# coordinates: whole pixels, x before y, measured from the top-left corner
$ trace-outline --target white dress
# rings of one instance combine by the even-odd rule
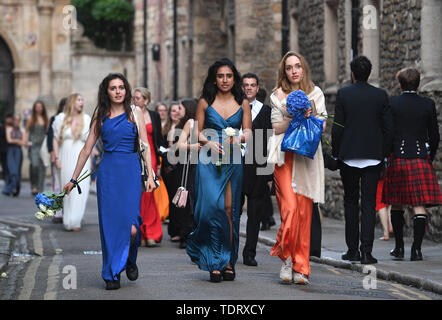
[[[59,145],[59,159],[61,163],[60,178],[61,188],[70,181],[76,165],[79,154],[84,145],[88,135],[91,118],[88,114],[83,114],[83,118],[84,124],[82,132],[79,138],[74,140],[70,126],[64,129],[62,142]],[[83,193],[78,193],[77,188],[73,189],[70,194],[65,196],[63,202],[63,223],[66,230],[71,230],[74,228],[80,228],[82,219],[84,215],[86,205],[89,193],[90,185],[90,176],[79,184]],[[53,124],[54,136],[60,142],[60,135],[65,113],[60,113],[55,119]],[[87,170],[90,174],[90,159],[88,158],[81,174]]]

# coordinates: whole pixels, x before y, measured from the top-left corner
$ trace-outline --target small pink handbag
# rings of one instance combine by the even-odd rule
[[[188,194],[188,190],[186,189],[187,185],[187,181],[189,168],[190,164],[190,156],[186,153],[187,160],[185,165],[184,165],[182,177],[181,185],[177,190],[172,200],[172,203],[178,208],[185,208],[187,203]],[[190,132],[192,132],[193,128],[193,121],[192,123]]]

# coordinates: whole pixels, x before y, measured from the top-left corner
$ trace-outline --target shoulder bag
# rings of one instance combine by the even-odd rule
[[[140,139],[139,133],[140,131],[138,122],[135,110],[135,106],[131,104],[132,114],[133,112],[134,121],[135,121],[138,133],[138,142],[136,145],[136,150],[138,154],[139,159],[141,168],[141,174],[142,192],[146,192],[147,190],[147,180],[149,175],[146,164],[145,160],[144,155],[147,149],[147,147],[145,143]],[[156,177],[154,172],[152,170],[153,178],[153,179],[155,183],[155,189],[159,187],[159,182],[157,177]]]
[[[185,164],[184,164],[182,176],[181,185],[177,190],[172,200],[172,203],[178,208],[185,208],[187,203],[188,194],[187,185],[188,174],[190,163],[190,157],[188,153],[191,153],[186,151],[186,157],[187,159]],[[191,126],[190,131],[190,135],[192,134],[193,130],[194,123],[193,120]]]

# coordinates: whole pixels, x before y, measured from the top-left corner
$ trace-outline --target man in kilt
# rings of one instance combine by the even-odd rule
[[[436,174],[432,164],[437,150],[440,139],[435,103],[432,99],[420,96],[416,93],[420,82],[420,72],[414,68],[406,68],[399,71],[396,76],[402,91],[401,95],[390,98],[390,102],[394,124],[394,135],[389,168],[386,169],[382,201],[392,205],[391,219],[395,240],[395,247],[389,254],[399,259],[404,259],[404,243],[403,238],[404,216],[404,206],[412,206],[414,215],[413,219],[414,239],[411,249],[410,261],[422,260],[421,246],[425,230],[427,216],[425,208],[442,204],[442,196]]]

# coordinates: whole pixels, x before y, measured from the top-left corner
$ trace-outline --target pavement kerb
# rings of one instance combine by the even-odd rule
[[[376,266],[376,277],[383,280],[396,282],[402,284],[429,291],[442,295],[442,284],[425,278],[418,277],[408,274],[403,274],[398,272],[381,269],[375,264],[370,266]],[[310,256],[310,261],[321,264],[329,265],[338,268],[347,269],[368,275],[368,270],[365,265],[338,260],[328,257],[321,257],[321,258]],[[273,246],[276,242],[276,240],[260,235],[257,241],[268,246]],[[240,232],[240,237],[246,237],[246,232]]]

